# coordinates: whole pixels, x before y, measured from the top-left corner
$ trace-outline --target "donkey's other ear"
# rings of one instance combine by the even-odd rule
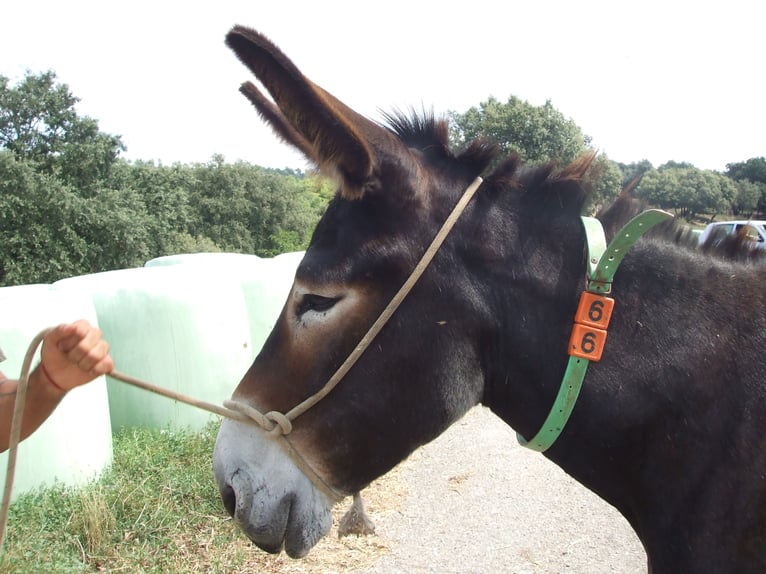
[[[279,138],[288,144],[296,148],[308,159],[318,165],[320,159],[314,156],[314,151],[310,143],[299,133],[290,124],[276,105],[265,97],[265,96],[255,85],[250,82],[244,82],[240,88],[240,92],[248,98],[254,106],[263,120],[270,125]]]

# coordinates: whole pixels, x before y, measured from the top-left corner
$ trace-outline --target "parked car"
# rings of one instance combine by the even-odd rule
[[[708,224],[698,237],[699,245],[704,244],[710,236],[736,235],[742,232],[746,234],[747,239],[755,243],[757,247],[766,249],[766,221],[758,220],[734,220],[732,221],[725,221],[715,222]]]

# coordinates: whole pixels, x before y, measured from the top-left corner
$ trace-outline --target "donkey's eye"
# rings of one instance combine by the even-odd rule
[[[309,311],[322,312],[329,310],[335,305],[340,298],[338,297],[333,298],[312,294],[304,294],[297,308],[297,315],[300,316]]]

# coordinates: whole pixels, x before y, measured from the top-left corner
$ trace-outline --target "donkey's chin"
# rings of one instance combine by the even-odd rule
[[[277,554],[283,549],[292,558],[302,558],[330,530],[332,501],[314,486],[300,470],[277,442],[255,427],[228,420],[223,422],[217,438],[213,459],[216,480],[225,507],[245,534],[262,550]]]

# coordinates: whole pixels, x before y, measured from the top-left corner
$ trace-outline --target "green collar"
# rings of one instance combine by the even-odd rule
[[[589,363],[600,359],[600,352],[606,337],[606,328],[609,318],[608,314],[600,325],[586,320],[586,326],[576,321],[570,343],[570,358],[557,396],[551,410],[538,433],[529,442],[517,432],[517,439],[521,445],[539,452],[544,452],[557,440],[572,412],[583,384]],[[670,213],[659,210],[647,210],[629,221],[607,246],[601,224],[596,218],[581,217],[585,229],[588,254],[588,271],[584,297],[588,292],[603,300],[591,305],[591,319],[595,313],[600,321],[605,301],[613,306],[613,300],[602,296],[611,293],[612,281],[618,267],[629,248],[647,231],[656,225],[673,217]],[[589,354],[596,345],[593,341],[598,341],[598,353]],[[572,350],[577,346],[585,348],[585,352],[580,349]],[[579,351],[579,356],[574,356]]]

